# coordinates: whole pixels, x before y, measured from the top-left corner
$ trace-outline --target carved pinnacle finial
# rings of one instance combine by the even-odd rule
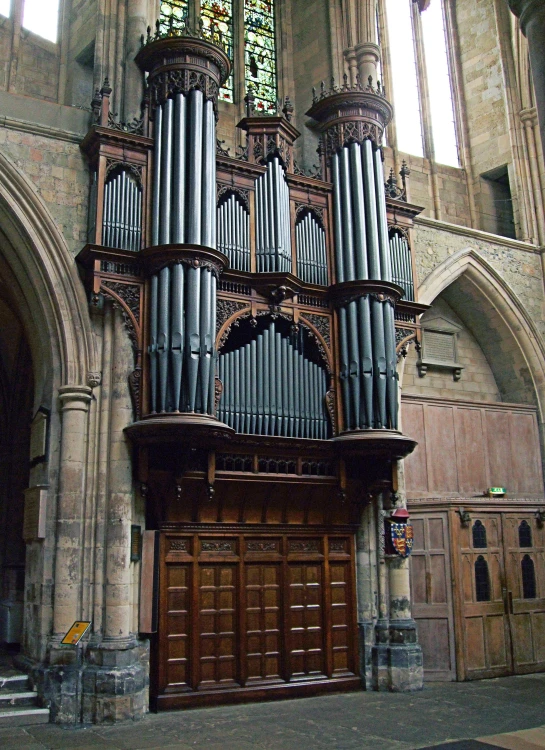
[[[249,117],[253,116],[255,109],[255,96],[253,92],[253,88],[251,84],[248,85],[247,93],[244,99],[246,106],[246,116]]]

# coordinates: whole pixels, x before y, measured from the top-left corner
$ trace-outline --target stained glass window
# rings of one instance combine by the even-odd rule
[[[205,36],[212,36],[212,31],[211,27],[214,23],[216,27],[221,34],[223,45],[232,63],[233,59],[233,23],[232,0],[201,0],[200,6],[203,25],[203,32]],[[233,79],[233,73],[221,89],[219,98],[224,101],[233,102],[233,92],[234,88]]]
[[[244,35],[245,77],[246,89],[251,85],[255,98],[255,105],[257,110],[263,112],[272,112],[276,111],[277,89],[274,7],[273,1],[267,2],[260,0],[244,0]]]
[[[162,0],[160,4],[160,31],[166,34],[170,27],[174,30],[183,30],[188,14],[188,4],[187,0]]]

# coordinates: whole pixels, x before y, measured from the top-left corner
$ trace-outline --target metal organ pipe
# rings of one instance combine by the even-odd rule
[[[325,400],[327,379],[324,368],[306,357],[290,339],[276,328],[275,322],[271,321],[268,326],[249,341],[235,349],[219,354],[219,371],[224,388],[219,410],[220,417],[238,432],[244,433],[319,439],[326,439],[330,432]]]
[[[256,180],[256,244],[257,268],[258,272],[291,271],[291,239],[290,222],[289,191],[282,164],[276,155],[267,163],[267,171]]]
[[[249,221],[249,213],[235,193],[230,193],[219,206],[217,210],[218,232],[218,249],[226,255],[229,259],[230,268],[242,271],[250,271]]]
[[[297,270],[299,278],[308,283],[326,286],[328,285],[328,278],[325,237],[325,231],[312,212],[307,212],[296,222],[296,236]]]
[[[141,187],[136,181],[126,170],[122,169],[109,177],[105,185],[104,192],[103,222],[102,229],[102,244],[108,247],[112,247],[134,251],[140,250],[141,240],[141,215],[142,193]]]
[[[215,350],[216,302],[216,276],[209,268],[173,263],[154,275],[151,280],[150,366],[152,412],[177,411],[213,414],[215,407],[215,381],[217,358]],[[155,110],[155,149],[152,208],[152,244],[193,244],[216,248],[216,151],[214,106],[212,101],[205,101],[203,91],[193,90],[187,94],[177,93]],[[134,203],[134,194],[129,186],[128,214],[141,220],[141,204]],[[234,394],[225,389],[222,411],[226,413],[235,406]],[[224,379],[228,381],[225,370],[231,363],[222,363]],[[222,220],[222,237],[225,232],[225,224]]]
[[[361,280],[391,281],[394,267],[394,279],[400,263],[398,242],[388,242],[388,234],[381,154],[370,140],[365,140],[362,144],[354,143],[344,146],[332,156],[331,169],[333,187],[337,282]],[[346,429],[397,428],[397,379],[396,372],[394,312],[392,304],[373,295],[364,295],[339,307],[340,373]]]

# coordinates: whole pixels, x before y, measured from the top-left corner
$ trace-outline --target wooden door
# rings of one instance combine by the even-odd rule
[[[161,535],[160,608],[158,641],[155,655],[157,680],[152,705],[166,709],[202,703],[223,702],[289,695],[297,691],[301,694],[333,689],[354,689],[359,687],[354,572],[354,541],[351,535],[226,534],[219,535],[166,532]]]
[[[415,514],[410,516],[414,531],[414,544],[410,560],[411,572],[411,590],[412,614],[418,625],[418,636],[423,652],[424,667],[426,680],[452,680],[456,679],[455,650],[450,562],[448,517],[446,512],[432,512],[424,514]]]
[[[506,597],[512,640],[514,672],[519,673],[527,673],[545,670],[545,532],[543,526],[539,527],[533,514],[522,513],[518,514],[506,514],[503,519],[503,530],[507,577],[506,586]]]
[[[454,548],[459,552],[453,556],[458,568],[458,608],[457,647],[459,651],[459,669],[458,676],[462,679],[474,679],[499,676],[511,673],[513,669],[509,617],[506,610],[506,583],[502,537],[502,520],[500,514],[471,513],[471,520],[468,526],[461,526],[453,512],[452,525],[454,536]]]

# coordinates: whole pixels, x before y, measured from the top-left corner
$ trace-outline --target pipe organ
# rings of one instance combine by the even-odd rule
[[[406,234],[398,229],[390,230],[389,239],[392,274],[392,280],[401,287],[403,288],[405,299],[411,302],[415,300],[413,271],[411,249]]]
[[[268,690],[310,693],[325,685],[347,689],[359,686],[354,569],[354,537],[365,502],[392,485],[392,463],[412,451],[416,443],[398,430],[396,355],[418,337],[417,316],[426,308],[416,302],[409,230],[419,208],[385,193],[381,145],[392,111],[380,87],[344,84],[316,94],[308,114],[320,136],[318,171],[306,175],[295,161],[296,131],[289,100],[280,113],[256,114],[249,94],[245,116],[237,126],[245,135],[245,144],[233,155],[216,141],[217,93],[230,73],[230,62],[218,34],[190,29],[185,20],[178,29],[160,27],[146,38],[135,60],[147,77],[142,121],[118,124],[109,111],[110,86],[106,83],[93,101],[96,120],[82,145],[93,177],[89,243],[78,257],[86,272],[91,303],[99,310],[109,301],[120,308],[136,355],[129,379],[135,418],[124,430],[135,447],[136,474],[146,503],[147,528],[160,530],[158,636],[153,642],[153,706],[169,708],[223,698],[228,692],[247,691],[250,698]],[[248,596],[270,585],[267,591],[284,592],[275,604],[275,658],[265,658],[269,641],[260,643],[264,658],[248,653]],[[315,630],[298,634],[306,661],[286,645],[295,631],[293,593],[306,582],[323,598]],[[229,597],[229,637],[220,634],[221,622],[210,623],[222,653],[207,643],[201,614],[208,596]],[[331,601],[338,601],[336,640],[315,635],[334,631]],[[187,658],[172,657],[181,642],[187,645]],[[188,616],[172,617],[172,602]]]
[[[236,193],[227,192],[224,197],[218,202],[217,215],[218,241],[218,249],[226,255],[229,261],[229,266],[234,270],[250,272],[250,218],[248,210]]]
[[[327,439],[330,430],[325,401],[328,388],[328,379],[325,367],[313,361],[305,349],[315,348],[311,339],[304,336],[302,329],[296,340],[272,319],[261,331],[233,350],[222,352],[219,358],[219,376],[224,388],[218,416],[238,433],[317,439]]]
[[[104,190],[104,205],[102,235],[104,244],[109,247],[117,248],[136,252],[141,249],[142,204],[142,189],[135,177],[122,168],[107,179]]]
[[[266,172],[257,179],[256,184],[256,256],[258,272],[290,272],[292,268],[292,260],[289,203],[289,189],[286,181],[283,167],[278,156],[274,155],[268,162]]]
[[[297,274],[304,282],[328,287],[328,277],[326,235],[325,230],[312,211],[306,211],[297,219],[296,228]]]

